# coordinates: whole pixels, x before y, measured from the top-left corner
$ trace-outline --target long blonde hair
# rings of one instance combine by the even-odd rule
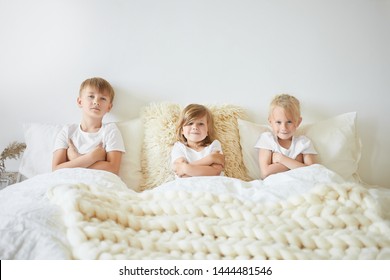
[[[208,133],[207,137],[201,141],[201,146],[207,146],[212,143],[215,139],[214,120],[211,111],[205,106],[198,104],[190,104],[185,107],[181,113],[179,120],[176,127],[176,136],[177,140],[187,145],[187,140],[184,136],[182,132],[183,127],[193,121],[199,118],[206,116],[207,119]]]

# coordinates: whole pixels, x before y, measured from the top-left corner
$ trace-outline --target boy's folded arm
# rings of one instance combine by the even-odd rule
[[[120,167],[122,155],[122,151],[111,151],[106,154],[106,158],[103,160],[98,160],[88,167],[94,169],[109,171],[117,175],[119,174]]]
[[[303,162],[305,165],[309,165],[316,164],[317,162],[317,158],[316,154],[304,154],[303,157]]]
[[[315,163],[315,155],[313,154],[307,154],[301,155],[303,154],[298,155],[295,159],[288,157],[279,153],[273,153],[273,163],[278,163],[282,164],[288,168],[289,169],[295,169],[301,167],[307,166]]]
[[[259,151],[259,157],[260,175],[260,179],[264,179],[270,175],[289,170],[288,167],[287,167],[280,163],[273,163],[272,159],[273,157],[273,152],[270,150],[260,148]]]
[[[316,163],[316,159],[314,154],[306,154],[304,155],[300,154],[294,159],[288,157],[278,153],[263,149],[260,149],[259,154],[259,162],[261,174],[261,180],[272,174],[275,174],[281,172],[287,171],[293,169],[310,165]]]
[[[68,149],[60,149],[55,151],[53,156],[52,169],[53,171],[58,169],[65,168],[78,168],[76,167],[85,168],[89,168],[97,162],[102,161],[106,161],[106,152],[102,145],[98,145],[97,147],[88,153],[84,154],[78,154],[79,156],[69,159],[68,156]],[[115,170],[115,168],[108,168]]]
[[[265,166],[261,167],[261,179],[264,179],[270,175],[282,172],[287,171],[290,169],[284,165],[280,163],[272,163]]]
[[[68,160],[67,155],[67,150],[65,149],[61,149],[54,152],[53,160],[52,165],[52,169],[53,171],[58,169],[65,168],[74,168],[79,167],[86,168],[90,166],[97,161],[92,153],[81,155],[78,157],[71,160]]]
[[[67,157],[69,161],[70,161],[81,156],[77,149],[73,143],[73,142],[69,137],[68,142]]]

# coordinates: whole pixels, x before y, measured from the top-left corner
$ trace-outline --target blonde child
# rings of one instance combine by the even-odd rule
[[[111,110],[115,93],[110,83],[103,79],[95,77],[86,80],[81,84],[77,101],[78,106],[82,111],[82,116],[81,123],[68,125],[61,130],[56,139],[53,156],[52,167],[53,171],[58,169],[79,167],[97,169],[109,171],[115,174],[119,173],[122,154],[125,150],[121,134],[117,127],[114,123],[102,123],[103,117]]]
[[[213,117],[209,109],[202,105],[196,104],[190,104],[183,109],[176,130],[177,141],[174,145],[171,154],[172,168],[177,178],[178,177],[207,176],[214,176],[221,175],[224,167],[224,156],[222,152],[221,143],[215,139],[214,132],[214,126]]]
[[[316,162],[315,155],[317,154],[309,138],[303,135],[295,136],[295,132],[301,123],[302,119],[300,111],[300,103],[295,97],[287,94],[276,95],[271,103],[268,120],[273,132],[263,132],[254,147],[259,148],[259,162],[261,177],[263,179],[270,175],[313,164]]]

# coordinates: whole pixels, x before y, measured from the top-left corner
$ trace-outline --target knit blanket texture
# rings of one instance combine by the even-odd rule
[[[271,203],[258,203],[240,198],[230,193],[218,194],[203,191],[173,190],[160,191],[150,190],[139,193],[129,190],[79,183],[60,185],[53,188],[48,192],[50,200],[61,208],[73,259],[272,259],[390,259],[390,223],[382,217],[375,200],[363,186],[355,183],[337,183],[316,185],[309,192]]]

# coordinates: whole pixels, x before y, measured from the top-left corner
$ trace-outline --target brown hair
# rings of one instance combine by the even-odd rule
[[[94,78],[85,79],[80,86],[79,95],[81,95],[81,94],[86,87],[91,87],[95,89],[99,92],[107,92],[109,96],[111,103],[113,103],[114,98],[115,94],[114,90],[109,82],[102,78],[98,77],[92,77]]]
[[[202,105],[198,104],[190,104],[185,107],[181,113],[178,123],[176,127],[176,136],[177,140],[185,144],[187,143],[187,139],[184,136],[182,132],[183,127],[196,119],[201,118],[205,116],[207,117],[208,132],[208,136],[202,141],[201,145],[206,146],[212,143],[215,139],[214,120],[211,111],[206,107]]]
[[[271,117],[272,112],[275,107],[280,107],[284,109],[288,114],[290,114],[294,122],[298,122],[300,117],[301,117],[300,107],[300,103],[298,99],[293,96],[286,94],[281,94],[275,96],[270,105],[269,117]]]

